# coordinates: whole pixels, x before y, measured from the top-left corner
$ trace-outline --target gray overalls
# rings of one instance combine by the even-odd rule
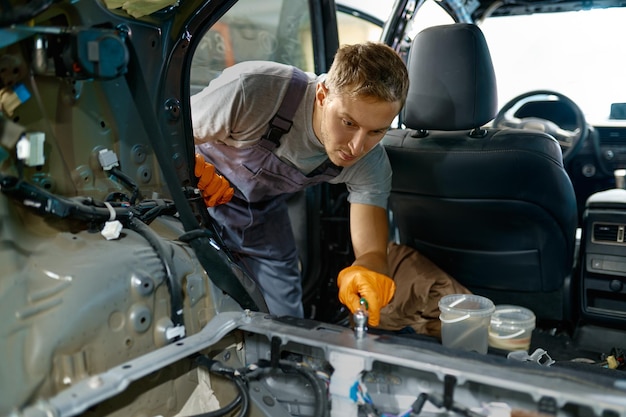
[[[296,245],[288,213],[287,200],[291,194],[307,187],[327,181],[337,176],[342,169],[327,161],[307,176],[279,158],[272,151],[280,145],[280,136],[289,131],[293,116],[306,90],[308,79],[305,73],[294,67],[292,78],[285,97],[277,113],[271,121],[267,132],[255,145],[245,148],[237,148],[222,144],[205,144],[195,148],[226,178],[235,189],[235,195],[229,203],[210,208],[209,212],[219,226],[225,243],[260,286],[271,314],[285,316],[303,317],[301,276]]]

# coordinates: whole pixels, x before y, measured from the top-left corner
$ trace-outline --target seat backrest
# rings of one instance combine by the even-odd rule
[[[474,24],[457,23],[424,29],[413,41],[408,60],[410,87],[402,118],[407,129],[391,130],[383,140],[393,169],[392,189],[389,206],[393,237],[396,242],[414,247],[472,291],[490,298],[497,304],[516,304],[532,309],[539,319],[561,320],[568,309],[564,295],[573,265],[577,219],[576,199],[571,182],[563,166],[560,146],[554,138],[544,133],[515,129],[492,129],[483,127],[495,116],[497,108],[496,81],[490,54],[482,32]]]

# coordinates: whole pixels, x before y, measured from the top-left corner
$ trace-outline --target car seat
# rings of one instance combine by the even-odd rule
[[[497,109],[496,79],[488,46],[480,28],[474,24],[456,23],[423,29],[413,40],[407,60],[410,82],[407,100],[401,114],[406,128],[390,130],[383,140],[393,171],[389,210],[392,240],[415,248],[474,293],[486,296],[497,304],[516,304],[532,309],[538,320],[562,320],[569,312],[569,283],[573,269],[577,221],[577,209],[574,190],[562,163],[562,152],[557,141],[548,134],[517,129],[497,129],[485,127],[495,116]]]

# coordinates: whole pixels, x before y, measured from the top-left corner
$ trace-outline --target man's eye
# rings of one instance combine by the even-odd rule
[[[347,126],[352,126],[355,124],[349,120],[343,119],[342,120],[343,124]]]

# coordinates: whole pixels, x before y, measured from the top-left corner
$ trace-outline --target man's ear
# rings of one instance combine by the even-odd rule
[[[328,98],[329,91],[324,82],[318,82],[317,84],[315,98],[316,96],[316,104],[322,106],[324,105],[324,101]]]

